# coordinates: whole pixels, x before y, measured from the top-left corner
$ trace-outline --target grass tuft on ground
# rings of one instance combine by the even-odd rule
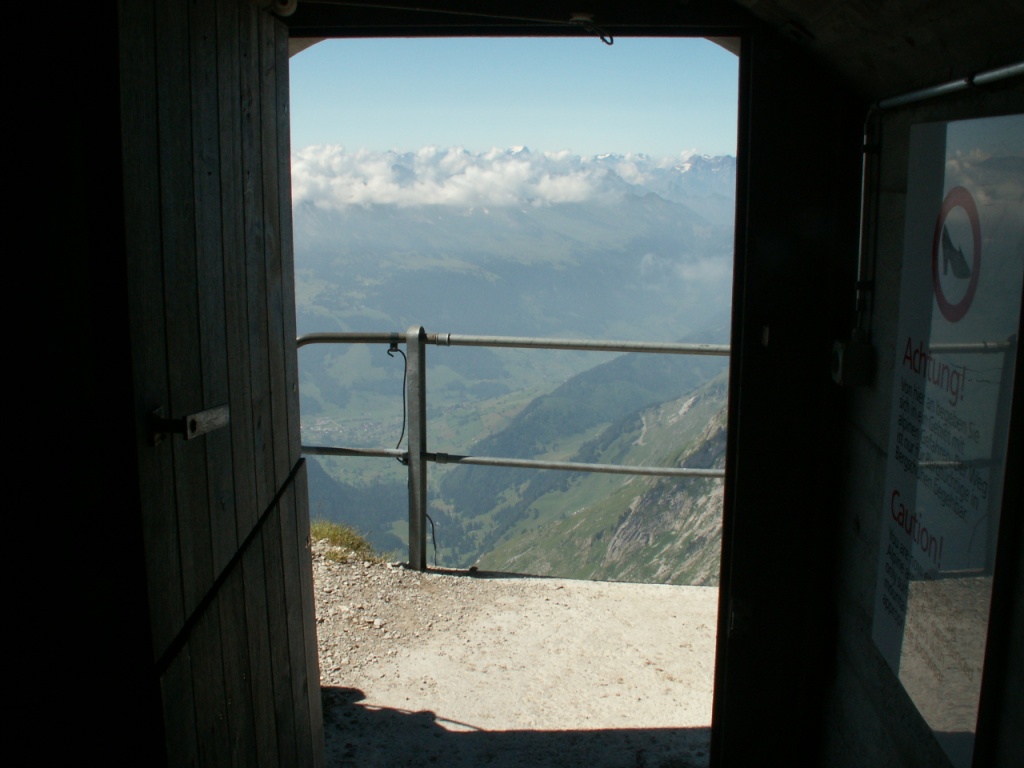
[[[377,552],[364,537],[351,527],[322,519],[315,519],[310,521],[310,528],[311,540],[316,541],[326,539],[330,545],[340,551],[329,553],[328,557],[340,561],[356,558],[378,562],[384,560],[384,556]]]

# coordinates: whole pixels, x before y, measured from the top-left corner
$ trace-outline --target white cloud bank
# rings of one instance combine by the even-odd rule
[[[631,185],[641,184],[651,169],[670,167],[688,159],[692,153],[657,163],[644,155],[606,156],[585,159],[566,152],[536,153],[522,147],[474,154],[458,147],[445,149],[427,147],[415,152],[349,152],[337,145],[308,146],[292,155],[293,204],[309,202],[326,209],[340,209],[353,205],[393,205],[402,206],[441,205],[465,207],[528,205],[541,206],[561,203],[582,202],[619,195]]]

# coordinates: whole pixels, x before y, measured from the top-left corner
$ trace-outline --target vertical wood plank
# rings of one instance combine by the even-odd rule
[[[216,6],[206,2],[190,4],[190,47],[192,94],[193,167],[196,229],[196,256],[203,408],[209,408],[229,404],[226,328],[223,236],[222,232],[219,97]],[[208,507],[210,520],[212,571],[219,574],[237,549],[232,468],[232,450],[230,429],[212,431],[203,438],[207,449]]]
[[[277,24],[277,35],[276,114],[278,122],[277,160],[279,184],[278,202],[281,237],[281,258],[283,333],[288,432],[288,462],[291,467],[301,458],[301,430],[299,400],[299,377],[297,360],[294,258],[291,186],[290,90],[287,28],[282,24]]]
[[[252,397],[250,382],[251,367],[247,315],[245,256],[245,220],[242,151],[242,107],[241,36],[246,28],[242,23],[238,0],[217,0],[219,113],[220,123],[221,200],[220,206],[223,223],[224,287],[227,369],[231,418],[230,426],[233,458],[236,528],[238,541],[244,541],[261,513],[257,503]]]
[[[265,534],[262,538],[265,567],[265,574],[274,698],[274,708],[278,742],[281,758],[284,764],[299,764],[296,734],[295,709],[291,685],[292,674],[288,628],[284,564],[281,537],[281,506],[277,505],[264,526]]]
[[[258,533],[248,549],[242,562],[246,618],[249,640],[250,678],[253,697],[253,708],[257,742],[256,762],[260,766],[271,768],[286,764],[279,748],[275,723],[274,684],[272,673],[271,644],[268,613],[267,586],[268,575],[263,552],[264,548],[262,533]]]
[[[291,142],[291,107],[289,81],[288,32],[283,24],[276,26],[276,108],[274,112],[278,125],[279,220],[281,229],[281,265],[282,283],[281,302],[284,337],[285,387],[284,394],[287,405],[286,448],[290,466],[301,460],[301,427],[299,409],[299,383],[298,354],[296,344],[294,235],[292,227]],[[319,674],[319,657],[316,639],[316,613],[312,580],[312,558],[309,546],[309,501],[306,469],[304,463],[296,476],[292,493],[295,534],[293,547],[297,560],[294,565],[298,580],[298,610],[292,612],[294,632],[301,631],[299,648],[293,658],[294,668],[302,671],[300,684],[296,689],[296,705],[304,692],[308,726],[307,740],[312,766],[325,765],[324,722]]]
[[[273,187],[276,191],[278,239],[277,280],[267,282],[277,290],[269,299],[277,314],[272,314],[271,335],[280,339],[280,348],[271,347],[272,359],[280,361],[279,379],[274,382],[275,391],[280,393],[274,405],[284,404],[284,413],[275,413],[275,453],[279,472],[288,471],[300,460],[300,433],[294,292],[294,269],[290,174],[290,141],[288,47],[287,28],[275,19],[271,26],[274,73],[274,109],[267,117],[274,122],[274,142],[265,141],[265,146],[276,154],[265,158],[265,168],[274,167]],[[282,543],[285,560],[289,637],[298,746],[302,762],[320,766],[324,759],[324,743],[314,605],[312,589],[312,566],[309,548],[308,495],[305,469],[302,465],[282,504]]]
[[[268,353],[266,345],[267,326],[265,250],[265,233],[263,225],[263,196],[260,67],[260,12],[250,3],[241,7],[243,21],[240,40],[241,71],[242,163],[247,314],[247,336],[250,342],[249,376],[251,392],[254,456],[258,511],[266,509],[275,492],[272,425],[270,407],[270,379]]]
[[[295,521],[297,532],[300,584],[301,614],[307,684],[306,689],[310,722],[313,766],[323,766],[325,758],[325,747],[315,609],[315,600],[313,589],[308,506],[308,480],[306,467],[304,463],[296,476],[294,493],[296,509]]]
[[[190,650],[195,707],[196,737],[200,764],[211,766],[227,766],[230,762],[230,749],[229,726],[227,718],[220,618],[220,599],[216,598],[207,607],[193,628],[188,645]]]
[[[274,488],[278,490],[291,471],[288,448],[287,397],[285,374],[281,218],[279,205],[281,181],[279,176],[278,133],[277,63],[278,43],[277,31],[281,25],[268,13],[261,13],[260,18],[260,114],[262,141],[263,209],[266,281],[267,354],[269,359],[270,389],[271,394],[270,405],[274,460]]]
[[[318,680],[311,680],[307,664],[303,622],[302,581],[312,573],[301,573],[298,550],[295,487],[294,482],[281,498],[280,530],[285,596],[285,610],[284,619],[287,637],[291,687],[298,757],[302,764],[309,764],[312,754],[312,726],[310,717],[308,688],[312,684],[318,684]]]
[[[247,621],[244,585],[244,567],[237,566],[223,586],[219,603],[221,625],[224,629],[222,659],[225,690],[225,700],[229,734],[230,765],[240,768],[247,768],[255,762],[258,752],[256,728],[249,658],[250,634]]]
[[[279,339],[279,345],[271,344],[271,359],[278,361],[272,387],[279,394],[275,399],[275,454],[279,473],[289,472],[300,459],[300,428],[298,402],[298,376],[294,295],[294,271],[290,173],[290,144],[288,38],[286,26],[276,20],[271,20],[266,49],[273,57],[274,74],[272,110],[265,124],[265,139],[273,126],[274,141],[265,140],[265,148],[274,152],[265,156],[265,169],[274,169],[267,177],[275,192],[277,235],[276,274],[267,280],[271,289],[271,339]],[[324,742],[312,582],[312,567],[309,548],[308,497],[305,469],[303,465],[282,501],[282,541],[286,579],[287,620],[292,674],[293,709],[296,715],[298,757],[303,764],[322,765],[324,760]],[[264,69],[264,78],[269,75],[269,63]]]
[[[157,3],[157,27],[156,46],[158,79],[157,88],[160,142],[159,147],[166,332],[168,354],[169,416],[181,416],[202,409],[201,361],[197,343],[199,336],[192,143],[190,79],[182,74],[189,71],[188,23],[186,3]],[[206,473],[206,445],[203,440],[185,441],[175,438],[170,441],[174,459],[181,559],[189,566],[182,569],[186,614],[195,608],[212,581],[212,561]]]
[[[198,745],[195,721],[196,714],[193,692],[191,661],[191,649],[187,643],[182,650],[174,659],[161,679],[161,694],[165,718],[165,726],[167,765],[172,766],[198,765]]]
[[[248,309],[245,263],[245,219],[242,150],[242,99],[243,89],[241,38],[246,30],[237,0],[217,0],[217,66],[220,163],[224,301],[228,397],[231,409],[230,435],[233,461],[234,523],[238,542],[244,541],[259,518],[253,426],[253,406],[250,382],[251,367],[247,317]],[[273,730],[272,689],[269,678],[269,638],[266,626],[265,598],[252,582],[262,571],[262,549],[255,544],[244,557],[242,564],[226,585],[222,609],[223,624],[232,628],[232,636],[225,638],[224,669],[232,743],[231,761],[233,766],[274,765],[278,757],[275,734]]]
[[[157,179],[159,146],[155,46],[155,14],[152,2],[125,2],[120,6],[120,41],[125,227],[129,313],[136,414],[137,449],[147,577],[150,602],[154,660],[169,645],[183,620],[184,612],[171,446],[150,447],[147,425],[148,412],[169,402],[161,248],[159,187]]]
[[[189,42],[192,108],[194,204],[195,208],[195,254],[197,279],[199,348],[201,364],[203,408],[228,403],[222,242],[220,208],[220,164],[215,6],[205,3],[192,3],[189,7]],[[202,765],[224,766],[231,762],[232,728],[228,714],[225,672],[225,645],[234,645],[235,627],[221,624],[222,610],[232,593],[224,588],[200,618],[189,641],[194,650],[193,666],[198,748]],[[238,547],[235,530],[230,431],[219,430],[204,436],[208,493],[206,508],[209,521],[212,576],[220,573]]]
[[[204,116],[197,113],[196,103],[205,95],[203,73],[193,66],[193,42],[188,3],[169,3],[158,5],[157,62],[163,257],[169,387],[168,416],[180,417],[203,408],[202,325],[204,262],[211,250],[203,235],[204,223],[196,214],[210,190],[195,172],[196,156],[202,149],[194,140],[194,125],[201,124]],[[206,439],[186,442],[175,436],[170,441],[174,460],[180,547],[186,615],[195,609],[214,581]],[[192,675],[191,700],[195,710],[192,725],[199,761],[205,764],[222,764],[227,757],[227,745],[218,612],[205,611],[193,629],[184,652],[171,665],[189,663]],[[183,721],[168,729],[168,741],[173,745],[183,738],[180,730],[189,726]],[[169,722],[175,714],[168,711]]]

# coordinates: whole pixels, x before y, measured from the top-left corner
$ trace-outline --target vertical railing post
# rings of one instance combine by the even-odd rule
[[[408,530],[409,548],[409,568],[422,571],[426,569],[426,517],[427,513],[426,406],[425,353],[426,332],[422,326],[411,326],[406,333],[407,355],[408,462],[409,522]]]

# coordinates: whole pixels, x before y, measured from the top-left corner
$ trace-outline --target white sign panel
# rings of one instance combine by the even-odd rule
[[[976,120],[919,125],[912,128],[898,334],[895,351],[888,461],[873,629],[874,640],[956,767],[971,765],[1003,483],[1024,270],[1024,115],[1014,115]]]

